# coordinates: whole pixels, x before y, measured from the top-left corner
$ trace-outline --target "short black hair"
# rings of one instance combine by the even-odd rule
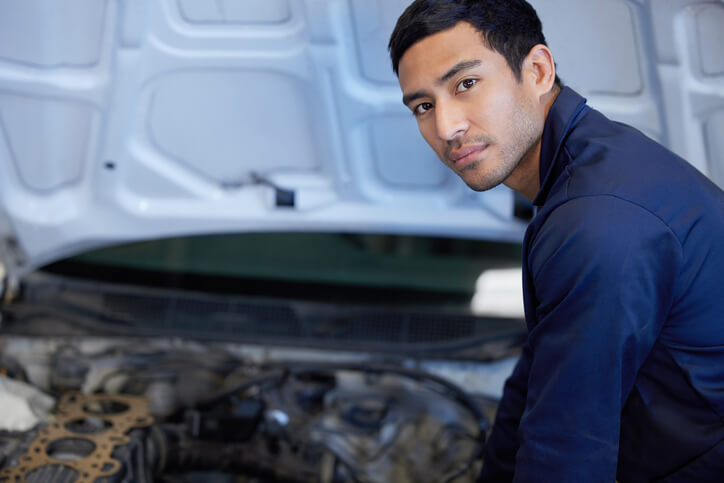
[[[436,33],[452,28],[460,22],[467,22],[480,32],[488,47],[502,55],[519,81],[521,80],[522,63],[532,47],[539,44],[547,45],[542,30],[542,24],[534,8],[526,0],[415,0],[403,13],[399,18],[391,36],[388,47],[394,72],[398,75],[399,63],[402,56],[416,42]],[[561,82],[556,75],[555,83],[560,86]]]

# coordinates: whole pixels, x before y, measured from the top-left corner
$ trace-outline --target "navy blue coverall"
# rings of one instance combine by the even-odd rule
[[[505,387],[494,427],[486,449],[480,481],[551,482],[641,482],[645,481],[724,482],[724,193],[692,166],[631,127],[610,120],[585,104],[585,100],[569,88],[563,88],[549,111],[542,137],[540,168],[541,188],[533,204],[539,208],[526,233],[523,249],[523,284],[528,337],[520,360]]]

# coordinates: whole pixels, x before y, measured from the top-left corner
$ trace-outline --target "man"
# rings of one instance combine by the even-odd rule
[[[443,162],[475,190],[485,190],[502,183],[531,200],[538,210],[526,233],[523,248],[523,279],[528,338],[516,369],[507,382],[493,430],[485,451],[481,481],[554,482],[724,481],[724,193],[683,160],[628,126],[610,121],[557,79],[553,55],[546,44],[536,12],[525,0],[415,0],[399,19],[388,46],[403,94],[403,102],[413,112],[422,135]]]

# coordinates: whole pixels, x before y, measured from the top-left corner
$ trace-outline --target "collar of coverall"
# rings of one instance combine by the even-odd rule
[[[542,206],[545,202],[549,192],[555,181],[566,167],[560,157],[560,151],[566,137],[576,124],[590,108],[585,104],[587,100],[568,87],[563,87],[549,110],[542,135],[540,163],[539,167],[541,184],[537,195],[533,202],[534,206]]]

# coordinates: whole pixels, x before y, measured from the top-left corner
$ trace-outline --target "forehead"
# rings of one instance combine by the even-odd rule
[[[399,81],[403,91],[428,87],[442,76],[453,66],[462,60],[481,60],[484,67],[491,68],[507,67],[503,56],[488,47],[481,34],[470,24],[466,22],[460,22],[453,27],[431,35],[420,40],[412,45],[401,57],[399,65]]]

